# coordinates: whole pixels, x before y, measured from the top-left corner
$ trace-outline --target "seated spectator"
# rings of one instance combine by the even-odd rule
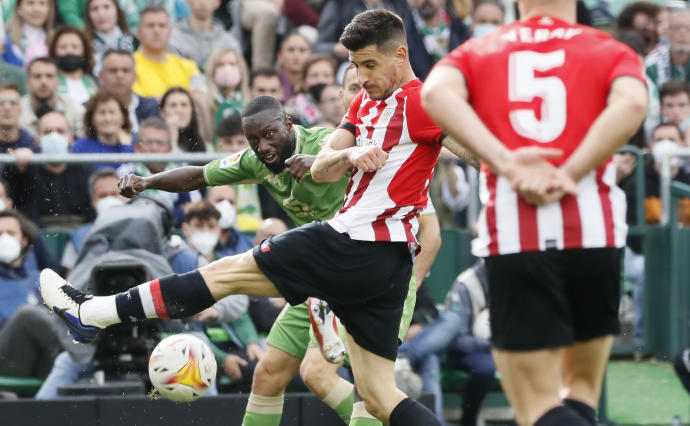
[[[205,199],[213,205],[221,214],[219,221],[221,230],[218,243],[215,248],[214,253],[216,258],[237,254],[241,253],[248,250],[254,246],[252,239],[241,233],[237,229],[237,210],[236,212],[237,199],[236,192],[232,186],[226,185],[211,187],[207,193]]]
[[[58,93],[58,88],[60,84],[58,76],[58,69],[53,59],[45,57],[33,59],[29,64],[27,70],[28,75],[27,84],[28,94],[23,96],[21,101],[22,109],[22,114],[20,118],[20,126],[33,135],[37,133],[38,118],[49,111],[55,111],[64,115],[75,135],[80,138],[84,133],[83,125],[84,107],[70,96]]]
[[[358,14],[369,9],[382,8],[390,10],[403,17],[408,15],[410,8],[407,0],[328,0],[324,6],[321,12],[318,25],[318,38],[316,43],[313,47],[313,51],[319,53],[324,53],[333,55],[341,62],[348,60],[348,50],[338,41],[346,25]]]
[[[2,58],[6,62],[13,65],[25,67],[34,59],[47,56],[48,52],[47,42],[52,33],[54,20],[54,3],[49,0],[17,0],[13,11],[6,27],[7,31]]]
[[[168,12],[162,6],[154,5],[142,10],[141,21],[137,34],[141,46],[134,54],[135,62],[136,80],[132,90],[139,95],[158,98],[172,87],[182,87],[186,89],[203,86],[203,79],[196,64],[192,61],[167,52],[171,31]]]
[[[345,110],[340,96],[341,86],[334,84],[330,84],[326,85],[320,84],[312,87],[310,91],[315,101],[321,115],[325,123],[319,127],[335,127],[340,124],[345,114]]]
[[[119,194],[118,183],[118,176],[114,168],[105,168],[97,169],[92,172],[87,181],[87,193],[90,199],[90,205],[96,214],[96,216],[105,212],[112,207],[123,205],[127,199]],[[61,265],[69,271],[74,269],[78,258],[87,235],[93,225],[93,221],[90,221],[71,232],[68,240],[65,246],[61,260]]]
[[[243,56],[236,50],[229,48],[222,48],[214,51],[208,59],[205,69],[206,86],[207,90],[199,102],[200,108],[201,133],[205,140],[214,140],[213,130],[217,127],[222,120],[232,115],[240,115],[246,103],[249,99],[249,74]]]
[[[184,18],[188,16],[189,12],[184,0],[162,0],[152,1],[130,0],[117,0],[127,19],[127,24],[132,32],[136,33],[140,25],[140,21],[148,7],[153,4],[157,4],[163,7],[169,17],[171,25],[176,20]]]
[[[690,76],[687,71],[690,67],[690,31],[687,30],[690,25],[690,10],[686,9],[673,9],[668,19],[670,45],[660,44],[645,58],[646,75],[659,87],[672,80],[690,81]]]
[[[21,97],[19,89],[15,84],[9,83],[0,83],[0,153],[6,153],[19,148],[26,148],[38,152],[38,147],[35,143],[34,137],[28,132],[20,127],[20,117],[22,112]]]
[[[162,118],[155,116],[142,121],[140,132],[134,147],[135,153],[149,154],[156,153],[166,154],[172,152],[170,129]],[[184,217],[184,208],[187,203],[202,200],[202,195],[198,190],[182,193],[175,193],[152,190],[148,190],[142,194],[151,196],[156,199],[169,198],[168,204],[173,205],[173,213],[176,226],[182,225]],[[117,171],[118,175],[133,174],[140,176],[147,176],[180,167],[180,163],[129,163],[121,166]]]
[[[116,95],[124,105],[128,105],[128,115],[132,128],[132,133],[138,133],[139,129],[139,122],[149,117],[159,115],[158,102],[153,98],[143,97],[136,94],[132,91],[136,76],[135,73],[135,63],[132,54],[126,50],[110,50],[105,53],[102,60],[102,69],[99,75],[99,82],[102,88],[110,91]]]
[[[15,84],[19,88],[21,95],[26,94],[26,86],[27,76],[25,71],[20,67],[7,63],[0,56],[0,83],[5,83],[10,82]],[[0,28],[0,46],[4,43],[5,35]]]
[[[462,215],[469,203],[471,193],[469,184],[467,181],[464,169],[457,163],[458,158],[444,147],[441,151],[432,181],[430,191],[430,195],[437,210],[437,214],[442,227],[457,227],[465,224]]]
[[[446,298],[445,312],[410,341],[404,343],[400,348],[398,357],[408,360],[413,367],[430,354],[447,354],[448,364],[465,371],[471,376],[463,395],[461,426],[477,425],[477,416],[483,400],[494,380],[495,368],[491,354],[487,299],[488,291],[488,281],[483,263],[479,263],[459,275]],[[395,364],[406,364],[403,361]]]
[[[136,41],[130,31],[124,14],[117,0],[87,0],[84,15],[84,31],[93,48],[94,62],[93,74],[97,76],[100,75],[103,57],[107,51],[112,50],[131,52],[135,50]]]
[[[241,117],[240,115],[231,115],[220,122],[216,128],[217,141],[216,144],[216,151],[231,154],[242,150],[249,147],[248,142],[242,128]]]
[[[659,91],[661,105],[660,112],[663,120],[678,125],[683,133],[690,123],[690,86],[685,81],[677,80],[673,80],[664,84]]]
[[[285,0],[282,11],[292,24],[298,27],[306,26],[311,27],[315,30],[318,25],[319,18],[318,7],[322,2],[321,0],[314,2],[315,1],[299,0]]]
[[[277,62],[283,89],[283,97],[282,102],[285,102],[300,90],[300,85],[302,80],[301,73],[304,62],[308,59],[311,54],[311,43],[301,34],[297,32],[292,32],[284,37],[281,42],[279,50],[277,54]]]
[[[92,171],[89,165],[59,163],[29,164],[34,152],[28,148],[18,148],[15,152],[17,159],[14,165],[7,166],[3,172],[3,176],[10,186],[11,194],[17,208],[42,228],[52,228],[73,227],[84,223],[90,212],[87,184],[88,177]],[[67,154],[74,140],[72,133],[64,116],[56,112],[49,112],[39,119],[37,142],[41,153],[58,154]]]
[[[417,77],[424,80],[435,63],[470,37],[469,30],[462,20],[449,13],[445,6],[446,0],[412,0],[410,13],[404,17],[404,21],[409,49],[409,57],[412,68]]]
[[[277,28],[283,5],[283,0],[245,0],[241,2],[240,11],[240,22],[243,29],[251,34],[251,39],[249,44],[251,47],[251,65],[252,69],[261,68],[269,68],[273,67]]]
[[[95,81],[91,74],[93,70],[93,56],[91,45],[82,31],[74,27],[68,26],[62,26],[57,29],[51,40],[49,47],[50,57],[54,58],[59,71],[58,75],[59,83],[57,93],[70,96],[76,101],[82,104],[86,102],[98,89]]]
[[[200,133],[195,105],[192,97],[189,92],[177,86],[166,91],[160,102],[160,113],[170,128],[171,140],[173,151],[192,152],[206,152],[207,148],[206,144]]]
[[[12,210],[14,205],[12,199],[9,195],[8,186],[4,180],[0,178],[0,212],[6,210]]]
[[[220,5],[220,0],[185,0],[191,12],[188,18],[177,21],[172,25],[172,34],[169,45],[169,51],[184,58],[191,59],[202,69],[212,52],[219,49],[231,49],[235,51],[241,51],[241,47],[238,41],[224,27],[220,22],[215,20],[213,15]]]
[[[221,216],[220,212],[212,205],[207,201],[203,200],[198,202],[188,204],[185,208],[185,217],[181,229],[182,232],[191,249],[196,250],[209,263],[216,260],[214,250],[218,243],[221,229],[218,223]]]
[[[473,38],[480,37],[489,33],[497,29],[505,23],[505,8],[503,4],[500,0],[480,0],[476,2],[472,12],[472,17],[471,32]]]
[[[273,69],[263,68],[265,69],[254,69],[251,74],[250,79],[250,98],[254,99],[260,96],[270,96],[282,101],[284,97],[280,76],[278,72]]]
[[[654,3],[646,1],[639,1],[628,4],[620,13],[616,21],[616,30],[622,30],[631,29],[640,33],[644,40],[646,48],[645,53],[646,55],[652,52],[658,45],[657,17],[661,7]]]
[[[354,65],[350,64],[345,70],[343,75],[342,92],[342,102],[346,112],[347,111],[351,102],[362,90],[362,86],[359,80],[357,75],[357,71]]]
[[[309,92],[312,87],[318,84],[332,85],[336,83],[335,78],[337,63],[328,55],[314,55],[305,61],[302,71],[302,76],[301,91],[293,96],[285,105],[286,112],[297,122],[307,127],[323,119],[321,114],[311,93]]]
[[[71,152],[76,153],[130,153],[134,152],[132,144],[133,137],[130,131],[131,127],[129,121],[127,109],[114,93],[104,90],[100,90],[87,102],[84,117],[84,125],[87,137],[77,140],[72,148]],[[99,163],[94,165],[96,168],[107,167],[119,168],[120,163]]]

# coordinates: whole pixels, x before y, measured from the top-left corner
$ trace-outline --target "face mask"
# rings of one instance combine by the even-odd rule
[[[235,66],[231,65],[224,65],[217,68],[214,73],[214,80],[217,85],[222,88],[234,88],[238,86],[240,82],[241,78],[241,73],[239,68]]]
[[[652,154],[657,165],[661,165],[663,159],[666,155],[668,153],[679,148],[679,145],[675,142],[666,138],[655,143],[652,148]],[[677,157],[673,157],[671,160],[671,166],[674,167],[680,165],[681,159]]]
[[[195,249],[203,255],[207,255],[214,249],[218,242],[218,235],[214,233],[210,232],[198,232],[191,235],[189,239],[190,243],[193,247]]]
[[[471,37],[476,38],[481,37],[494,31],[499,28],[498,26],[491,24],[478,24],[474,26],[473,36]]]
[[[85,57],[78,55],[66,55],[62,56],[58,56],[56,59],[56,64],[59,70],[66,72],[72,72],[77,70],[83,67],[85,62]]]
[[[219,221],[219,225],[222,229],[226,230],[234,227],[236,223],[236,213],[235,209],[232,205],[229,200],[224,200],[215,205],[216,209],[221,213],[221,217]]]
[[[116,197],[112,196],[108,196],[101,199],[96,203],[96,207],[97,215],[101,214],[105,211],[113,207],[123,205],[124,201]]]
[[[3,233],[0,237],[0,263],[9,264],[18,258],[21,252],[22,248],[20,242],[13,237],[6,233]]]
[[[4,211],[6,208],[6,204],[4,199],[0,199],[0,211]]]
[[[47,154],[65,154],[69,152],[69,143],[66,137],[56,132],[52,132],[46,135],[45,135],[40,138],[40,144],[41,152]]]

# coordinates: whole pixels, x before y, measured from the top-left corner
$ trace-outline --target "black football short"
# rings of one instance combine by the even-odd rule
[[[560,347],[606,335],[620,333],[618,311],[620,295],[621,250],[613,248],[597,248],[530,252],[486,257],[486,262],[489,284],[489,300],[492,345],[497,349],[508,350],[534,350],[555,347]]]
[[[380,242],[353,240],[345,233],[339,233],[325,222],[314,222],[264,240],[252,253],[258,266],[291,305],[297,305],[311,296],[326,300],[345,327],[359,345],[380,356],[394,360],[397,353],[399,327],[412,269],[412,259],[406,242]]]

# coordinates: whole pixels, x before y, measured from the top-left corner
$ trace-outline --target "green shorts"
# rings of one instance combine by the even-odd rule
[[[319,347],[310,323],[308,301],[295,306],[286,305],[277,318],[267,337],[267,344],[302,360],[308,347]],[[411,321],[416,301],[416,292],[417,288],[414,270],[410,280],[408,292],[403,309],[398,337],[399,342],[403,342]],[[344,340],[346,334],[345,329],[338,320],[340,335]],[[345,364],[349,366],[349,358],[346,354]]]

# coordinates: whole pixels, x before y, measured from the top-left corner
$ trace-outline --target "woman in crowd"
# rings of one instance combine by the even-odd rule
[[[72,149],[72,153],[133,153],[133,136],[130,131],[131,127],[127,109],[119,100],[115,94],[106,90],[100,90],[87,102],[84,117],[84,126],[87,137],[76,141]],[[97,168],[107,167],[118,168],[120,163],[95,164]]]
[[[206,107],[200,109],[199,121],[200,133],[204,139],[210,141],[214,139],[213,131],[223,119],[232,115],[241,115],[244,106],[249,99],[249,77],[247,67],[242,55],[234,49],[228,48],[221,48],[214,51],[209,57],[205,65],[205,76],[207,90],[199,104]]]
[[[178,150],[186,152],[206,152],[206,144],[199,131],[198,121],[193,100],[189,92],[181,87],[175,87],[168,90],[163,96],[160,103],[160,109],[161,115],[166,121],[170,129],[173,150]]]
[[[323,118],[313,97],[309,92],[312,87],[318,84],[331,85],[335,84],[335,79],[337,64],[335,60],[328,54],[316,54],[307,59],[304,64],[302,70],[302,74],[301,91],[293,96],[285,105],[286,110],[288,114],[305,126],[310,126],[318,122],[322,121]]]
[[[49,55],[55,59],[59,71],[58,76],[60,82],[58,93],[71,96],[76,101],[83,104],[98,90],[97,85],[91,74],[93,70],[93,57],[91,46],[83,32],[74,26],[61,26],[56,31],[49,45]]]
[[[52,0],[17,0],[14,10],[6,26],[7,31],[2,59],[9,64],[26,67],[33,58],[47,56],[48,52],[47,41],[50,37],[53,29],[54,13],[54,8]]]
[[[100,71],[102,57],[107,50],[126,50],[132,52],[136,49],[136,40],[130,32],[125,15],[116,0],[87,0],[86,7],[84,13],[84,30],[93,47],[95,63],[94,71],[94,75],[98,75]]]
[[[277,56],[277,61],[283,87],[283,91],[284,97],[281,101],[285,102],[290,99],[293,95],[299,91],[299,86],[302,80],[302,70],[304,63],[311,54],[311,44],[304,36],[297,32],[293,32],[285,37],[281,43]]]

